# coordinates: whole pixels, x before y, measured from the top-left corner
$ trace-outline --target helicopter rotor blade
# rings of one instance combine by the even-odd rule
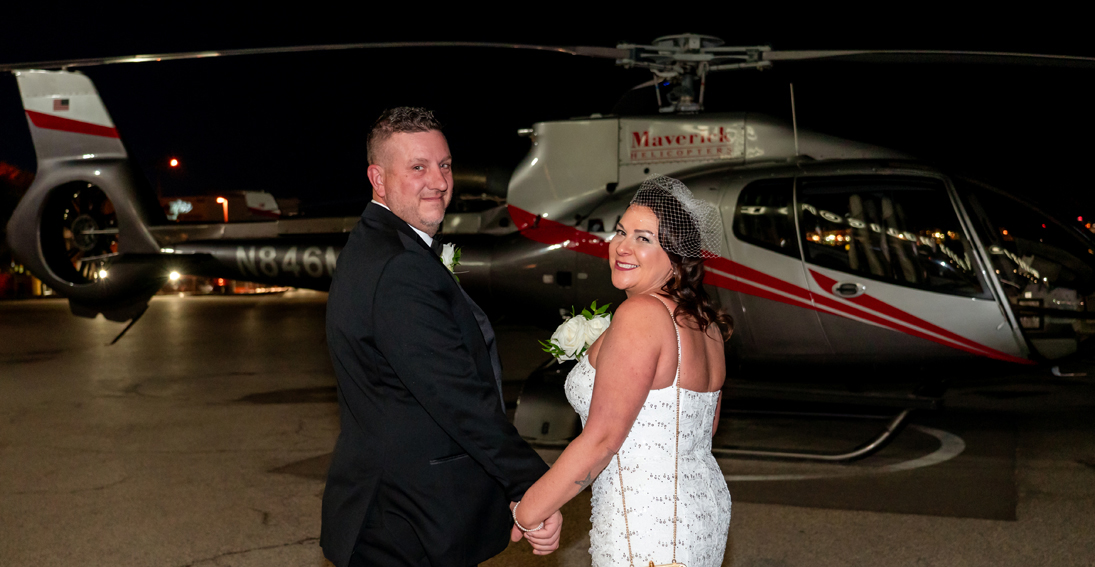
[[[85,67],[126,63],[136,63],[252,55],[380,49],[410,48],[419,47],[458,47],[529,50],[560,53],[587,57],[617,59],[627,57],[629,52],[623,49],[589,46],[551,46],[508,43],[445,41],[424,41],[420,42],[401,42],[330,44],[299,46],[184,52],[60,60],[0,64],[0,72],[27,69],[54,69],[76,67]]]
[[[666,80],[662,78],[655,78],[639,84],[635,86],[630,89],[632,91],[637,90],[651,86],[652,86]]]
[[[569,50],[565,52],[577,55],[591,57],[613,59],[623,59],[630,56],[630,50],[617,48],[590,46],[570,46],[572,47],[559,48]]]
[[[936,63],[940,62],[961,63],[988,63],[1063,66],[1095,67],[1095,57],[1063,55],[1000,52],[933,50],[828,50],[778,51],[774,50],[760,53],[760,58],[765,61],[845,60],[849,61],[874,62]]]

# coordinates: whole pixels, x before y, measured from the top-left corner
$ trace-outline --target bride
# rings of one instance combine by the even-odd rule
[[[695,197],[682,182],[665,176],[644,181],[617,225],[609,256],[613,284],[629,297],[618,307],[608,330],[593,343],[566,379],[566,394],[585,426],[546,474],[531,487],[513,510],[516,527],[535,539],[535,527],[592,482],[593,486],[591,546],[592,565],[638,565],[678,563],[692,567],[721,566],[729,527],[731,504],[726,482],[711,452],[711,438],[716,430],[725,375],[724,341],[730,336],[732,321],[728,315],[713,308],[702,285],[704,257],[718,257],[723,236],[717,209]]]

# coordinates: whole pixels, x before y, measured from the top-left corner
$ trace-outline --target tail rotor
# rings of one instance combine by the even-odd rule
[[[102,190],[91,183],[75,182],[55,188],[48,201],[42,215],[41,238],[41,247],[48,266],[57,274],[75,284],[93,284],[109,276],[108,267],[110,260],[118,255],[118,220],[114,205]]]

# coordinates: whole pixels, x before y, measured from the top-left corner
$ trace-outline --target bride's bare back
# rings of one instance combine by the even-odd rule
[[[681,388],[698,392],[712,392],[720,390],[724,384],[726,372],[724,350],[724,344],[717,326],[712,323],[705,332],[700,331],[697,324],[689,318],[682,316],[677,319],[680,333],[681,351]],[[671,319],[666,307],[676,308],[670,299],[660,299],[653,296],[634,296],[623,303],[637,302],[641,304],[642,322],[649,330],[661,347],[654,374],[651,390],[663,389],[672,385],[677,366],[676,337]],[[591,366],[597,368],[599,354],[605,337],[601,336],[589,349],[588,356]]]

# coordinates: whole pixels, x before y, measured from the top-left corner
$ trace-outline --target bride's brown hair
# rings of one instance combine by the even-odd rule
[[[733,319],[728,313],[713,306],[711,299],[703,285],[705,271],[703,258],[683,257],[668,250],[700,249],[701,234],[693,222],[678,221],[691,218],[677,199],[660,199],[656,202],[648,199],[640,192],[630,204],[648,207],[658,219],[658,234],[659,244],[669,257],[672,268],[672,276],[661,289],[678,304],[673,313],[673,319],[682,320],[689,326],[696,325],[704,334],[712,323],[717,326],[724,341],[728,341],[733,331]],[[675,218],[678,222],[666,222],[666,217]]]
[[[716,309],[712,304],[711,299],[703,285],[705,271],[703,258],[683,258],[674,254],[667,252],[673,268],[673,274],[669,281],[661,288],[678,304],[673,314],[675,319],[681,320],[683,315],[686,322],[694,322],[702,332],[706,332],[709,326],[713,324],[717,326],[724,341],[728,341],[733,331],[733,318],[722,309]]]

